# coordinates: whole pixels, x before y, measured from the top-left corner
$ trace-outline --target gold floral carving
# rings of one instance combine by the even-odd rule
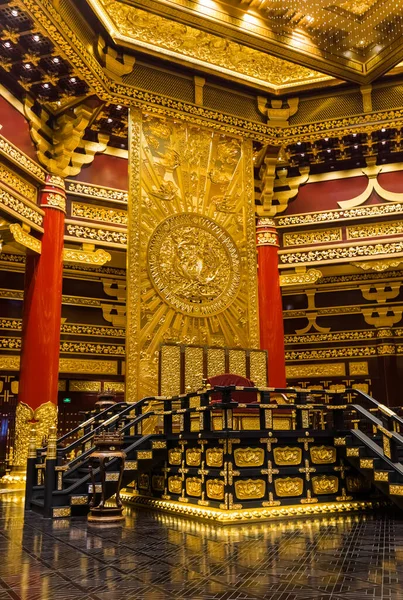
[[[287,497],[298,496],[302,495],[303,491],[303,479],[299,477],[285,477],[283,478],[276,478],[274,482],[276,495],[279,497]]]
[[[345,376],[346,372],[344,363],[340,362],[338,363],[310,364],[296,365],[286,365],[286,375],[288,379],[311,378],[335,376]]]
[[[395,484],[389,484],[389,493],[390,495],[394,495],[403,496],[403,485]]]
[[[67,187],[66,190],[68,193],[80,196],[86,196],[99,199],[124,203],[128,203],[128,192],[118,189],[103,187],[66,180]],[[82,205],[86,207],[91,205]],[[97,209],[101,207],[93,207]],[[73,216],[79,216],[78,214]]]
[[[339,480],[337,476],[321,475],[312,477],[312,483],[313,493],[318,495],[325,494],[332,494],[338,491],[339,484]]]
[[[104,383],[104,389],[109,391],[118,392],[124,392],[125,390],[125,386],[124,382],[117,382],[109,381]]]
[[[64,373],[90,374],[117,375],[117,362],[115,361],[92,360],[82,359],[73,359],[61,358],[59,362],[59,372]]]
[[[71,207],[71,216],[73,217],[82,218],[111,223],[127,226],[127,210],[120,210],[98,206],[90,204],[85,204],[76,202],[72,202]]]
[[[236,466],[241,467],[258,467],[263,465],[264,461],[264,450],[261,448],[252,448],[248,447],[246,448],[239,448],[235,449],[234,454],[234,458]]]
[[[232,239],[222,227],[207,217],[190,213],[171,216],[157,226],[150,239],[148,249],[148,266],[151,279],[158,293],[177,310],[195,316],[212,315],[222,311],[235,299],[240,283],[240,257]]]
[[[64,248],[63,253],[63,261],[66,263],[72,263],[87,264],[101,266],[107,262],[111,260],[111,255],[103,249],[98,249],[95,251],[91,250],[79,249]]]
[[[186,493],[190,496],[200,497],[202,493],[202,481],[200,478],[192,477],[186,479]]]
[[[257,246],[279,246],[278,234],[270,232],[265,231],[267,232],[262,232],[257,234]]]
[[[0,204],[4,210],[17,217],[23,217],[33,225],[31,226],[43,226],[43,210],[27,204],[15,197],[10,193],[3,189],[0,189]]]
[[[302,457],[302,449],[298,447],[290,447],[286,446],[284,447],[278,447],[274,448],[273,452],[274,460],[277,465],[284,466],[297,465],[301,463]]]
[[[4,165],[0,163],[0,181],[22,196],[23,198],[32,202],[36,204],[37,198],[37,188],[33,185],[29,183],[19,175]]]
[[[208,479],[206,485],[207,497],[216,500],[224,500],[224,481],[217,479]]]
[[[374,481],[381,481],[388,482],[389,480],[389,472],[387,471],[374,471]]]
[[[374,459],[360,458],[360,468],[363,469],[373,469],[374,467]]]
[[[170,476],[168,479],[168,491],[175,494],[181,494],[182,488],[182,480],[180,476]]]
[[[297,270],[293,273],[282,273],[280,276],[280,286],[285,287],[295,285],[311,285],[317,282],[322,276],[322,272],[318,269],[305,269],[302,271]]]
[[[254,479],[248,479],[246,480],[237,480],[235,483],[235,493],[237,498],[241,500],[248,500],[259,499],[264,497],[266,488],[266,484],[264,480]]]
[[[206,462],[207,466],[212,467],[221,467],[223,464],[223,451],[221,448],[215,447],[213,448],[208,448],[206,451]]]
[[[163,491],[164,489],[164,476],[162,475],[153,475],[152,478],[152,488],[157,491]]]
[[[286,360],[317,360],[337,358],[353,358],[363,356],[363,357],[376,355],[376,348],[373,346],[360,346],[356,347],[334,348],[316,350],[286,351]]]
[[[350,260],[358,257],[375,256],[383,254],[389,255],[403,253],[403,241],[395,242],[367,244],[352,246],[335,246],[327,249],[313,250],[309,250],[302,252],[279,251],[280,262],[284,264],[310,263],[321,262],[326,262]]]
[[[46,173],[44,169],[16,147],[0,134],[0,153],[8,158],[19,167],[43,183],[45,181]]]
[[[187,465],[192,466],[199,466],[201,462],[201,449],[197,448],[190,448],[186,450],[186,461]]]
[[[325,333],[314,333],[294,335],[290,334],[285,336],[285,345],[290,344],[314,343],[333,342],[354,341],[376,339],[378,333],[374,330],[354,330],[350,331],[346,331]],[[360,364],[358,363],[349,363],[352,364]]]
[[[368,362],[366,361],[363,361],[359,362],[350,362],[349,365],[349,374],[355,376],[368,375],[369,370],[368,369]]]
[[[173,448],[168,451],[168,460],[170,465],[180,465],[182,460],[181,448]]]
[[[106,355],[105,354],[111,355],[115,355],[123,357],[125,356],[125,349],[124,345],[106,344],[99,344],[87,342],[76,342],[60,341],[60,352],[65,353],[78,353]]]
[[[83,381],[71,380],[69,384],[69,391],[75,391],[80,392],[84,391],[91,392],[101,392],[101,381]]]
[[[40,240],[30,235],[17,223],[9,224],[10,231],[16,243],[37,253],[40,254],[42,245]]]
[[[54,193],[48,193],[46,196],[46,200],[44,204],[41,206],[47,206],[61,210],[62,212],[66,212],[66,198],[62,194]]]
[[[342,230],[339,228],[311,231],[307,231],[292,233],[285,233],[283,236],[283,247],[295,246],[300,245],[305,245],[325,243],[337,241],[342,241]]]
[[[171,20],[126,4],[109,0],[102,0],[103,7],[108,17],[108,22],[112,21],[115,36],[124,38],[141,47],[157,48],[163,53],[173,54],[183,60],[204,65],[220,73],[224,70],[239,79],[253,82],[262,86],[276,89],[289,86],[296,83],[308,83],[329,80],[328,76],[305,67],[300,66],[222,37]]]
[[[43,447],[49,433],[49,429],[57,424],[57,406],[51,402],[47,402],[41,405],[34,410],[20,401],[17,405],[16,414],[15,437],[15,443],[13,459],[13,466],[21,467],[25,467],[28,455],[29,437],[32,419],[36,419],[36,448]]]
[[[325,446],[310,446],[310,452],[311,460],[313,464],[330,464],[336,462],[336,448],[329,446]]]
[[[359,268],[365,271],[369,270],[371,271],[382,272],[397,267],[403,263],[403,257],[401,258],[389,259],[385,259],[366,261],[351,262],[351,265]]]
[[[119,247],[127,245],[127,231],[103,227],[105,228],[99,228],[69,223],[67,226],[67,231],[71,237],[82,239],[88,239],[108,245]]]
[[[403,232],[403,220],[398,221],[387,221],[383,223],[366,224],[362,225],[356,225],[347,227],[347,238],[351,239],[386,236],[391,235],[401,235]]]

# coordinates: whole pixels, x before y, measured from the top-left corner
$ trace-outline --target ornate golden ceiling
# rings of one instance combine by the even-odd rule
[[[334,77],[366,84],[393,67],[400,61],[403,50],[403,0],[229,0],[220,2],[213,0],[144,0],[140,2],[117,0],[87,0],[116,41],[162,55],[182,63],[198,64],[202,67],[278,90],[290,86],[312,84],[329,80],[324,73]]]

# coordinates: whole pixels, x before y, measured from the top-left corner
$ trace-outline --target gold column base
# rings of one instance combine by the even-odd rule
[[[50,428],[57,424],[57,405],[51,402],[47,402],[38,407],[34,410],[23,402],[18,402],[16,410],[15,433],[12,474],[18,469],[26,472],[26,467],[32,422],[36,420],[36,448],[43,447],[43,439],[48,437]]]
[[[11,471],[2,477],[0,479],[0,493],[6,493],[10,491],[24,491],[26,482],[26,469],[21,467],[12,467]]]

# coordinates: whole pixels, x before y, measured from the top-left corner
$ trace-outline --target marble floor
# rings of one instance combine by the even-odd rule
[[[216,600],[364,600],[368,599],[403,600],[403,513],[384,512],[375,514],[342,516],[221,528],[172,516],[143,511],[127,513],[125,526],[102,529],[87,524],[86,520],[45,520],[31,513],[24,517],[22,498],[16,494],[1,494],[0,499],[0,600],[163,600],[167,599]]]

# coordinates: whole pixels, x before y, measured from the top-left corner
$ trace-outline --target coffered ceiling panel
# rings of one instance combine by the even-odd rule
[[[220,2],[213,0],[144,0],[137,2],[130,0],[88,0],[114,39],[137,47],[142,46],[181,61],[188,61],[215,69],[238,73],[241,77],[259,79],[278,87],[299,82],[307,83],[325,79],[324,73],[334,77],[361,83],[368,83],[397,64],[403,56],[403,0],[229,0]]]

